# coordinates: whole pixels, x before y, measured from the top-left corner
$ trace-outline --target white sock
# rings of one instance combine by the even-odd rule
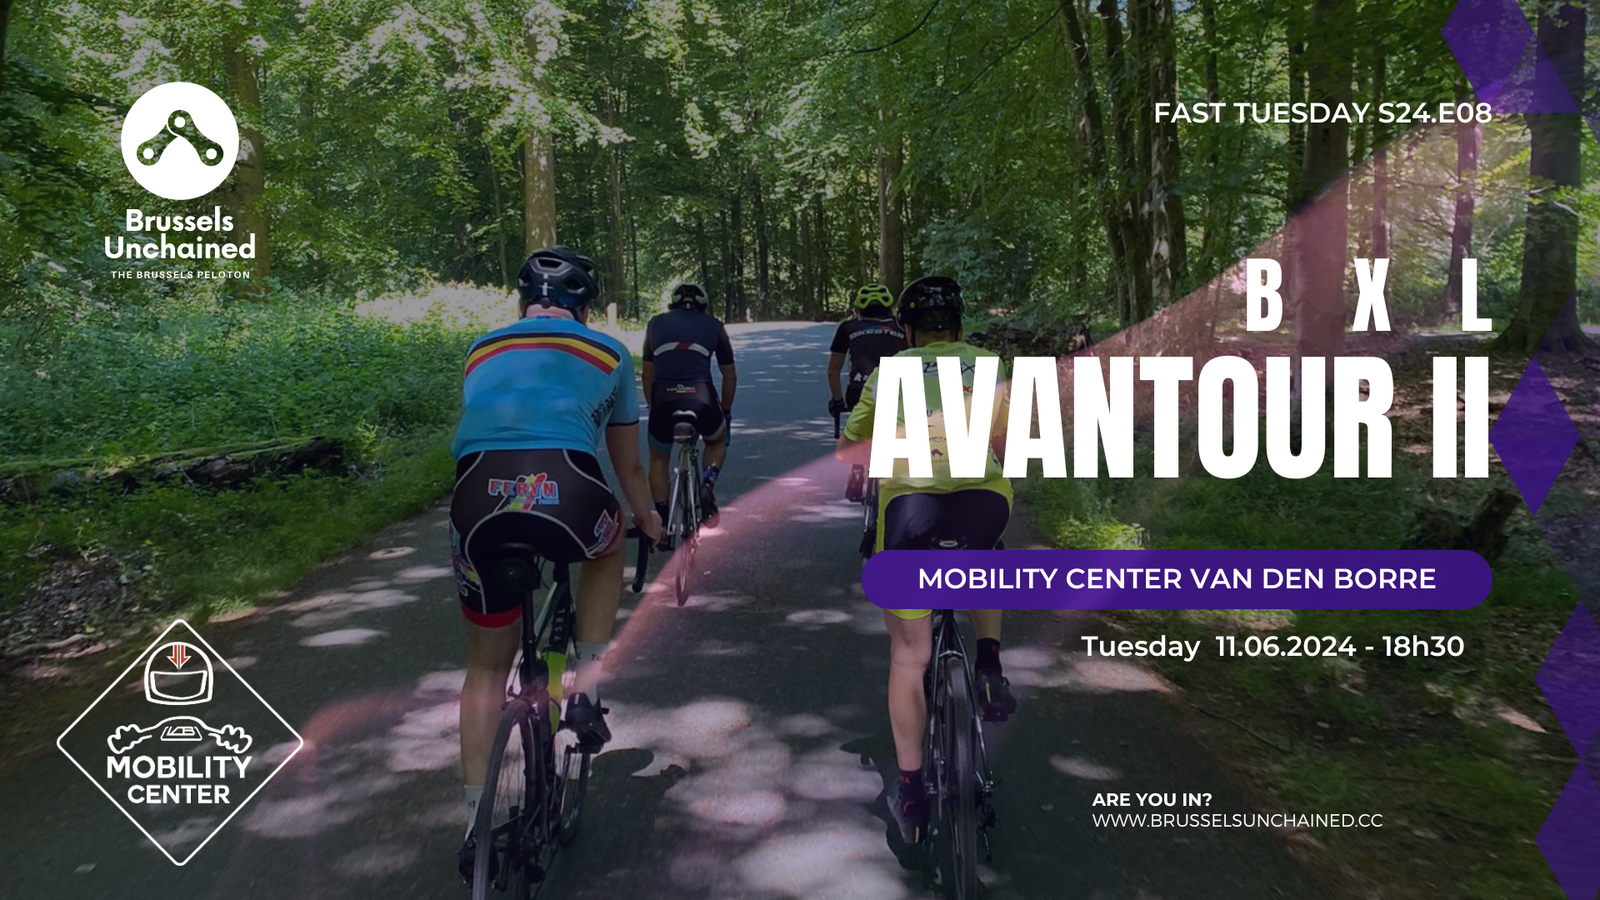
[[[477,809],[484,789],[483,785],[464,785],[463,789],[467,812],[467,832],[470,833],[475,824]]]
[[[574,641],[574,654],[569,661],[569,666],[585,688],[582,692],[588,695],[598,705],[600,680],[603,673],[603,655],[609,643],[593,643]],[[579,676],[579,671],[587,671],[585,675]]]

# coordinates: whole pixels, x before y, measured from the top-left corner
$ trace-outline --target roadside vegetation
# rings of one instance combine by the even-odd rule
[[[506,317],[507,300],[500,291],[441,287],[355,303],[281,293],[272,304],[239,304],[202,289],[168,297],[147,309],[91,310],[43,343],[12,329],[0,333],[17,351],[0,362],[0,479],[26,480],[32,490],[15,492],[0,502],[0,617],[6,621],[6,654],[152,615],[201,615],[234,608],[281,588],[382,525],[419,511],[448,491],[451,475],[447,444],[459,410],[459,361],[470,340]],[[188,475],[162,479],[118,477],[118,473],[143,472],[141,461],[173,455],[212,463],[246,457],[252,448],[295,445],[311,438],[331,439],[341,451],[325,469],[299,468],[287,475],[268,465],[220,488]]]

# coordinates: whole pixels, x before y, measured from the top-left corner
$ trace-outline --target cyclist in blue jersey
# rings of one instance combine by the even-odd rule
[[[603,439],[634,522],[654,541],[660,538],[661,524],[651,506],[648,482],[638,456],[638,408],[631,354],[617,341],[586,327],[587,311],[599,292],[592,261],[559,246],[532,254],[518,274],[520,321],[481,337],[470,347],[465,364],[462,417],[452,447],[457,472],[449,519],[453,566],[467,633],[467,672],[461,695],[460,740],[469,832],[458,857],[462,874],[470,880],[476,844],[470,829],[483,783],[508,675],[519,646],[523,595],[488,584],[480,573],[492,571],[508,543],[531,544],[545,560],[578,564],[572,669],[576,677],[562,719],[587,751],[597,752],[610,737],[598,696],[604,646],[610,639],[620,599],[623,566],[621,510],[594,455]]]

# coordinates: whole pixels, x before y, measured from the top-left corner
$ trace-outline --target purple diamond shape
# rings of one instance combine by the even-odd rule
[[[1442,30],[1446,32],[1483,32],[1488,31],[1531,34],[1533,30],[1519,6],[1514,0],[1463,0],[1455,8]]]
[[[1490,440],[1530,509],[1535,516],[1578,441],[1579,433],[1536,359],[1532,360],[1513,391],[1490,432]]]
[[[1500,32],[1458,32],[1444,31],[1443,36],[1481,102],[1494,103],[1523,56],[1525,48],[1532,39],[1532,35]]]
[[[1600,791],[1580,765],[1574,772],[1539,833],[1536,842],[1569,900],[1593,900],[1600,887]]]
[[[1518,5],[1510,0],[1463,0],[1455,9],[1442,30],[1443,35],[1481,101],[1493,102],[1516,66],[1533,34],[1533,30]]]
[[[1535,39],[1528,42],[1510,77],[1492,100],[1494,113],[1501,115],[1517,114],[1578,113],[1578,107],[1542,46]]]
[[[1536,676],[1536,681],[1580,757],[1584,756],[1600,726],[1600,630],[1584,605],[1579,602]]]

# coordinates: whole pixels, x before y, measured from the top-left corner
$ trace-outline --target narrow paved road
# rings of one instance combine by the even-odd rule
[[[722,488],[725,526],[707,542],[696,596],[681,610],[663,590],[630,602],[609,666],[615,742],[597,761],[585,834],[559,861],[543,896],[555,898],[911,898],[937,895],[919,871],[897,857],[881,795],[893,764],[883,697],[887,648],[879,614],[860,591],[856,508],[840,500],[844,469],[833,461],[822,374],[831,325],[763,325],[732,328],[742,374],[734,441]],[[306,738],[308,747],[218,836],[182,869],[170,864],[52,747],[0,782],[6,812],[0,856],[6,898],[194,899],[465,898],[452,868],[462,827],[455,724],[462,649],[441,509],[391,528],[267,608],[201,631]],[[1198,791],[1216,794],[1209,811],[1243,811],[1243,803],[1178,724],[1159,684],[1137,667],[1084,660],[1073,638],[1094,621],[1081,615],[1029,613],[1009,619],[1006,662],[1025,706],[1016,721],[989,731],[1000,787],[996,856],[986,879],[992,897],[1100,900],[1245,900],[1322,895],[1275,838],[1260,831],[1096,830],[1089,820],[1096,791]]]

